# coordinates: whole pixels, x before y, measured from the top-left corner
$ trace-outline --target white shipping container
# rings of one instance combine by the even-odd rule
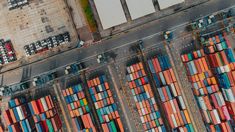
[[[154,116],[151,112],[149,115],[150,115],[151,120],[154,120]]]
[[[96,109],[100,108],[99,107],[97,102],[94,103]]]
[[[132,95],[135,95],[135,93],[134,89],[131,89]]]
[[[204,95],[204,91],[203,88],[200,88],[199,91],[200,95]]]
[[[132,74],[129,74],[131,81],[135,80],[134,79]]]
[[[102,100],[102,96],[101,93],[98,93],[99,100]]]
[[[157,117],[155,113],[156,112],[151,113],[153,114],[155,120],[156,118],[157,120]]]
[[[142,123],[145,123],[144,118],[142,115],[140,118]]]
[[[109,122],[110,121],[108,115],[104,115],[106,122]]]
[[[130,73],[131,73],[130,67],[127,67],[127,72]]]
[[[142,115],[143,115],[147,114],[145,112],[145,108],[142,108],[141,111],[142,111]]]
[[[79,101],[78,100],[77,94],[73,94],[73,97],[75,101]]]
[[[18,115],[20,120],[23,120],[24,118],[23,111],[22,113],[21,106],[17,106],[16,108],[17,112]]]
[[[133,74],[134,70],[133,66],[130,66],[130,69]]]
[[[225,89],[228,99],[228,101],[233,102],[235,102],[235,98],[233,94],[232,89]]]
[[[146,92],[147,98],[150,98],[149,92]]]
[[[83,111],[82,108],[77,109],[79,110],[80,115],[83,115]]]
[[[198,89],[199,89],[197,82],[194,82],[193,84],[193,88]]]
[[[217,43],[219,44],[216,44],[216,46],[218,50],[218,51],[222,51],[223,49],[221,43]]]
[[[179,131],[182,132],[184,132],[184,129],[181,127],[179,127]]]
[[[174,126],[174,127],[178,127],[176,120],[173,114],[171,114],[171,118],[173,122]]]
[[[222,90],[224,97],[226,101],[229,101],[228,96],[225,89],[222,88]]]
[[[221,122],[220,118],[219,117],[218,113],[216,109],[213,109],[213,113],[214,113],[217,124],[220,124]]]
[[[31,130],[32,132],[31,127],[29,123],[28,119],[25,119],[25,120],[27,127],[28,131],[31,132]]]
[[[183,110],[186,109],[185,103],[184,102],[182,96],[178,96],[179,101],[180,105]]]
[[[225,73],[224,67],[222,66],[219,67],[219,68],[221,72],[221,73]]]
[[[159,72],[160,79],[163,85],[166,85],[166,82],[162,72]]]
[[[175,87],[173,83],[170,84],[171,90],[172,92],[174,97],[178,96],[177,95],[177,93]]]
[[[156,104],[156,102],[154,98],[152,96],[151,100],[153,104]]]
[[[211,121],[209,116],[206,110],[202,110],[203,116],[205,120],[206,123],[210,123]]]
[[[40,99],[40,100],[42,104],[44,110],[47,111],[48,111],[48,106],[44,97],[43,97],[41,98]]]
[[[137,97],[135,95],[134,98],[135,102],[138,102]]]
[[[225,72],[230,72],[230,69],[229,65],[225,65],[224,67],[223,65]]]
[[[160,125],[158,128],[158,131],[161,132],[162,132],[162,129]]]
[[[153,132],[155,132],[155,129],[153,128],[150,130]]]
[[[194,74],[198,73],[197,72],[197,70],[195,66],[194,61],[190,61],[189,64],[190,65],[192,69]]]
[[[201,109],[206,110],[207,110],[207,108],[204,101],[202,97],[197,97],[198,99],[199,104]]]
[[[100,84],[98,85],[99,91],[103,91],[102,86]]]
[[[219,92],[218,95],[219,101],[220,99],[221,106],[224,106],[225,104],[225,102],[221,92]]]

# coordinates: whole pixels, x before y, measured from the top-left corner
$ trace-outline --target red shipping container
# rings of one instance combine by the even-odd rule
[[[209,128],[210,126],[210,131],[212,132],[216,132],[216,130],[214,126],[215,125],[210,125]]]
[[[156,73],[160,72],[159,71],[159,67],[157,63],[154,59],[151,60],[153,64],[153,67]]]
[[[217,111],[221,120],[226,120],[225,116],[220,106],[218,109],[217,107]]]
[[[229,114],[234,116],[235,114],[235,102],[226,102],[228,101],[225,102],[228,110]]]
[[[158,72],[162,71],[161,66],[160,68],[160,64],[157,58],[154,58],[154,60],[157,66]]]
[[[211,94],[210,96],[212,100],[213,104],[215,108],[219,108],[219,107],[218,103],[214,94]]]
[[[40,114],[40,112],[37,104],[35,100],[31,101],[32,106],[35,114]]]

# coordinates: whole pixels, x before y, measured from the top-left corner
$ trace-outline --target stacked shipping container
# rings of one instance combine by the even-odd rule
[[[140,116],[141,121],[146,132],[147,131],[161,131],[166,132],[165,126],[161,117],[160,112],[158,108],[152,91],[150,86],[149,81],[146,75],[146,73],[143,67],[143,63],[139,62],[140,63],[137,63],[127,67],[127,79],[129,84],[129,88],[130,88],[135,101],[138,112]]]
[[[235,74],[235,61],[234,56],[230,47],[230,43],[227,38],[225,34],[219,34],[208,39],[207,43],[203,45],[204,48],[200,50],[194,51],[191,53],[185,54],[181,56],[182,60],[183,61],[188,73],[188,77],[193,86],[193,90],[199,105],[203,117],[209,131],[234,131],[235,100],[234,98],[235,88],[234,90]]]
[[[180,92],[179,86],[169,60],[167,55],[160,55],[156,57],[148,60],[148,65],[150,69],[152,75],[159,95],[160,95],[161,104],[164,109],[165,110],[167,119],[173,131],[183,131],[187,132],[187,131],[191,132],[195,131],[191,123],[191,120],[189,116],[188,111],[186,107],[183,99],[181,95],[181,90]]]
[[[97,114],[102,127],[103,131],[108,132],[124,132],[124,128],[121,120],[119,114],[117,106],[115,102],[114,101],[113,96],[111,91],[107,80],[105,75],[102,75],[87,81],[87,83],[89,88],[89,92],[91,96],[93,103],[94,103]]]
[[[95,132],[97,131],[94,125],[93,117],[90,109],[88,105],[88,102],[85,96],[84,90],[82,86],[82,84],[77,84],[77,85],[70,87],[64,90],[62,90],[62,92],[66,102],[70,115],[72,118],[73,125],[75,130],[78,131],[91,131]]]
[[[38,99],[30,102],[28,104],[25,99],[21,98],[22,99],[13,99],[9,101],[9,107],[10,108],[5,111],[4,110],[3,116],[5,120],[5,124],[7,125],[8,129],[8,131],[12,132],[16,132],[21,131],[28,132],[37,130],[38,132],[47,131],[51,131],[49,132],[61,130],[62,124],[56,109],[55,110],[54,104],[52,100],[50,95]]]

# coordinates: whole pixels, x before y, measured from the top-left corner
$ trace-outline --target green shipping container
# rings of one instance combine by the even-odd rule
[[[102,115],[99,108],[98,110],[97,108],[98,119],[99,117],[100,123],[103,123],[104,121],[102,117]]]
[[[157,119],[155,120],[156,126],[160,126],[159,121]]]
[[[191,54],[189,54],[191,53],[187,54],[189,60],[191,61],[193,58]]]
[[[46,119],[46,123],[48,127],[49,132],[54,132],[54,130],[50,120]]]
[[[224,40],[221,44],[223,49],[227,49],[228,48],[226,42]]]
[[[87,112],[90,112],[90,110],[87,104],[85,107],[85,108]]]
[[[80,101],[81,106],[84,106],[84,103],[82,99]]]
[[[190,130],[192,132],[194,132],[194,128],[193,128],[192,124],[189,124]]]
[[[112,132],[117,132],[117,129],[113,120],[110,122],[110,124],[112,128]]]

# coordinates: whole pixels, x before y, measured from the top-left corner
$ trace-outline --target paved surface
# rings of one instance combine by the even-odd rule
[[[13,46],[16,51],[17,58],[20,59],[25,56],[25,53],[23,47],[28,44],[44,39],[50,36],[59,34],[69,30],[72,42],[77,42],[77,34],[75,29],[73,25],[72,19],[69,14],[69,10],[64,0],[51,0],[29,1],[29,4],[17,9],[9,10],[7,6],[7,0],[1,0],[0,3],[0,38],[7,39],[12,39]]]
[[[98,54],[105,51],[113,51],[117,53],[123,53],[118,55],[117,59],[127,55],[122,52],[128,53],[128,50],[131,44],[142,38],[145,44],[149,46],[153,46],[154,45],[162,40],[161,31],[169,29],[173,29],[177,27],[180,27],[190,21],[198,18],[201,16],[213,13],[213,12],[224,9],[230,7],[235,4],[235,1],[231,0],[227,0],[222,2],[221,0],[214,0],[197,7],[197,6],[190,9],[158,20],[144,27],[144,30],[142,29],[121,35],[109,40],[104,41],[101,43],[91,46],[87,48],[78,49],[74,49],[64,53],[48,58],[49,59],[39,61],[32,64],[28,65],[8,71],[10,69],[4,68],[1,69],[2,74],[4,74],[3,78],[9,74],[10,76],[14,75],[14,71],[17,70],[19,71],[24,69],[27,67],[31,69],[30,77],[35,76],[56,68],[61,67],[76,61],[90,61],[89,63],[97,64],[95,60],[97,55]],[[11,83],[7,83],[3,81],[3,85],[8,85],[13,83],[13,82],[17,83],[21,79],[11,80]]]

